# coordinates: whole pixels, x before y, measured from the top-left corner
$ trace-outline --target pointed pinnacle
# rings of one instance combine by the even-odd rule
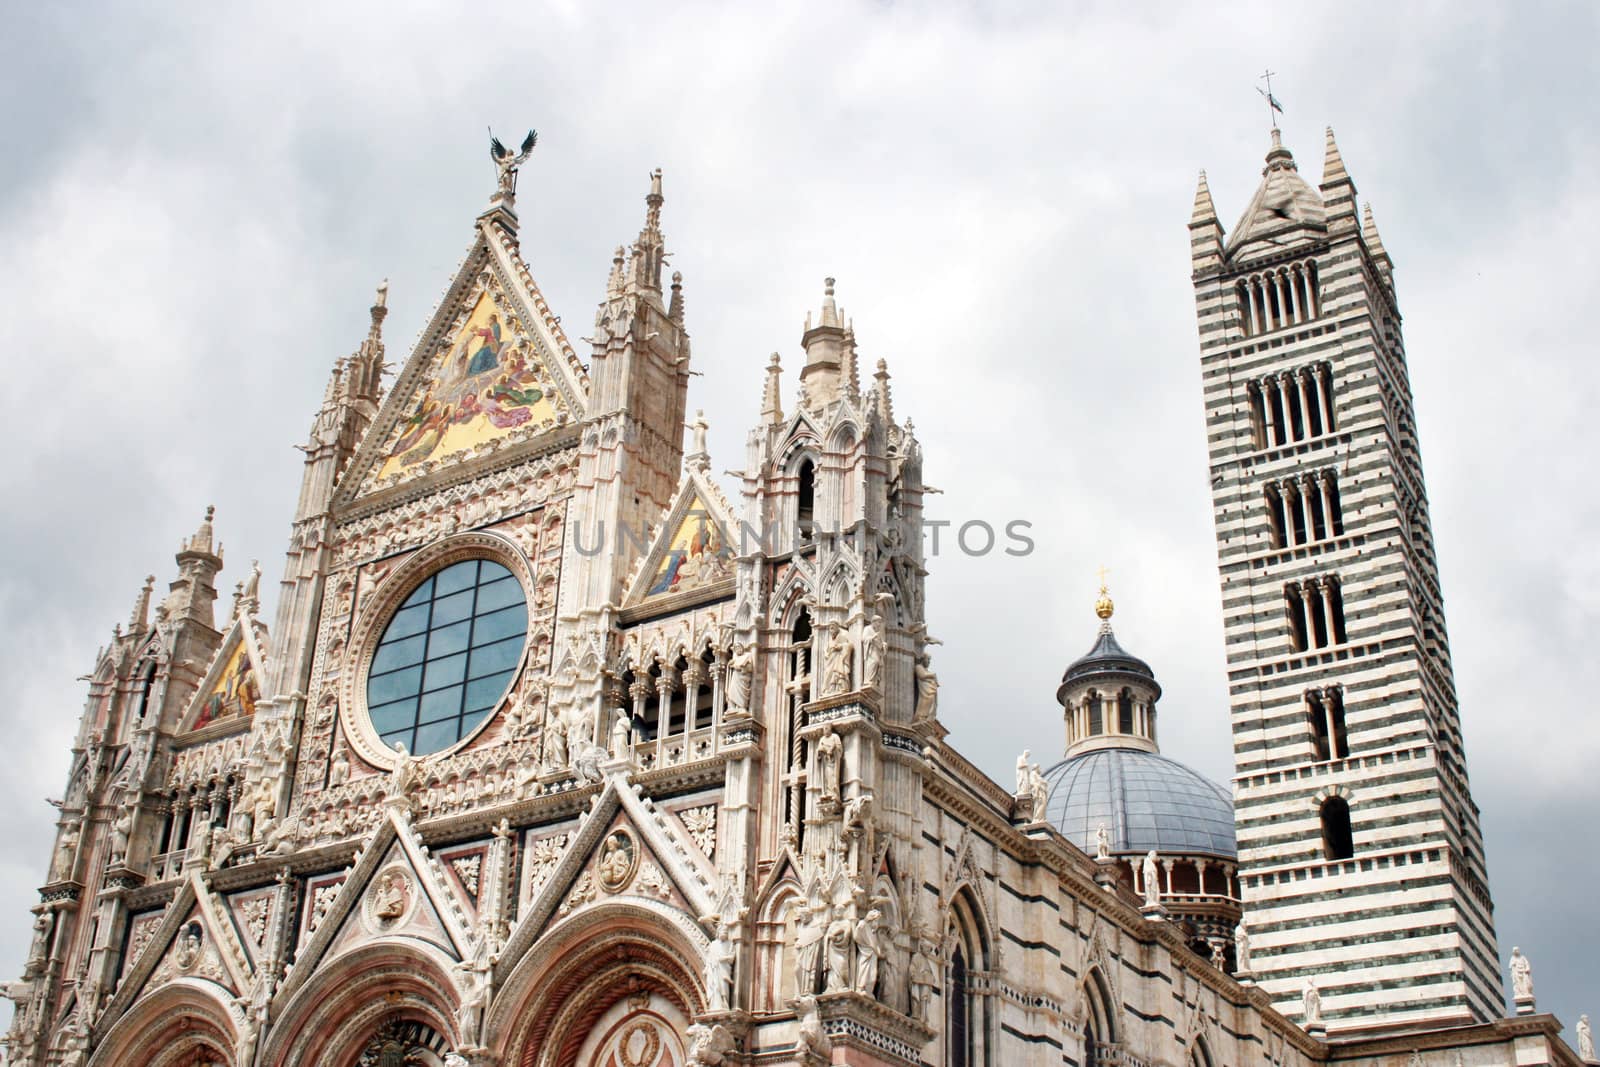
[[[1387,259],[1388,257],[1377,228],[1370,203],[1363,205],[1362,236],[1368,247],[1369,253],[1375,258]]]
[[[1202,169],[1199,174],[1193,209],[1191,217],[1191,224],[1213,222],[1217,220],[1216,212],[1209,188],[1205,171]]]
[[[1336,142],[1333,129],[1330,125],[1325,132],[1325,154],[1323,175],[1321,184],[1325,186],[1341,181],[1348,181],[1349,177]]]

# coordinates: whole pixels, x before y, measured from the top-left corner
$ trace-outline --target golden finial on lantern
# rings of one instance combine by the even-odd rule
[[[1100,581],[1099,595],[1095,603],[1095,613],[1103,621],[1109,620],[1114,612],[1114,603],[1108,592],[1108,587],[1106,579],[1107,569],[1103,565],[1097,569]]]

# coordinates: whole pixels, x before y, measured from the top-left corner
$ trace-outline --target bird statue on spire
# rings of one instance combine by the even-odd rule
[[[498,189],[492,200],[509,204],[514,199],[517,169],[528,159],[537,143],[537,132],[530,129],[517,152],[515,154],[494,136],[491,129],[491,157],[497,167],[498,177]]]

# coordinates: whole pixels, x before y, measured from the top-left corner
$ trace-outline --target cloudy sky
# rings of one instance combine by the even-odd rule
[[[932,562],[929,608],[952,739],[1003,782],[1019,749],[1059,750],[1055,680],[1092,641],[1095,567],[1110,568],[1120,636],[1163,680],[1164,750],[1225,781],[1232,772],[1186,225],[1200,167],[1230,228],[1258,179],[1268,128],[1256,76],[1273,68],[1286,141],[1315,183],[1328,123],[1396,263],[1475,795],[1482,809],[1502,953],[1518,943],[1534,962],[1541,1005],[1569,1023],[1600,1006],[1595,851],[1600,525],[1593,476],[1600,380],[1589,310],[1600,283],[1600,140],[1591,100],[1600,6],[1436,3],[1262,7],[1065,4],[1036,7],[814,4],[776,7],[474,5],[470,14],[413,4],[184,7],[181,16],[124,6],[13,5],[0,46],[0,344],[7,356],[11,460],[0,467],[0,713],[12,763],[0,784],[0,976],[18,975],[62,785],[87,671],[148,572],[170,581],[177,544],[214,502],[231,585],[256,557],[276,575],[298,485],[299,452],[332,363],[360,341],[375,282],[390,277],[389,356],[401,360],[434,306],[494,185],[484,126],[510,140],[536,125],[542,141],[519,187],[525,257],[573,337],[585,334],[615,246],[638,232],[648,169],[664,167],[672,264],[684,272],[696,371],[689,405],[706,409],[718,469],[740,465],[767,354],[779,349],[794,372],[802,321],[832,274],[868,359],[890,361],[898,411],[915,418],[942,518],[1032,521],[1038,549],[1027,558],[942,556]]]

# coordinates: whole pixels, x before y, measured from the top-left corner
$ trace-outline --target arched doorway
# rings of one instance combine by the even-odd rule
[[[623,998],[616,1002],[595,1021],[575,1060],[576,1067],[680,1067],[687,1059],[682,1035],[687,1032],[688,1020],[677,1005],[659,994],[638,993]]]
[[[705,1007],[700,981],[706,937],[691,918],[661,903],[631,899],[607,901],[573,914],[535,943],[507,975],[486,1024],[486,1043],[507,1067],[680,1067],[685,1061],[689,1021]]]
[[[358,1053],[351,1067],[443,1067],[445,1055],[450,1051],[447,1039],[426,1022],[394,1015],[380,1023]]]

